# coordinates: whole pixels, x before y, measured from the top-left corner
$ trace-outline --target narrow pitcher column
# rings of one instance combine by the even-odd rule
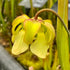
[[[69,50],[68,39],[68,35],[63,26],[61,23],[61,22],[58,18],[57,21],[57,47],[58,51],[59,59],[61,66],[62,70],[70,70],[69,67]],[[58,0],[58,13],[61,18],[62,18],[68,28],[68,0]]]

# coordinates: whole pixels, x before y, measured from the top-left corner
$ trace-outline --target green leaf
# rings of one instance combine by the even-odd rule
[[[69,53],[70,51],[70,34],[68,39],[69,41]]]
[[[39,33],[38,32],[38,36],[34,43],[31,44],[30,48],[31,52],[41,58],[46,58],[47,54],[47,49],[48,51],[49,46],[46,42],[45,36],[43,32]]]
[[[28,45],[23,41],[24,35],[25,34],[24,30],[21,30],[16,37],[16,39],[13,46],[12,51],[12,52],[14,55],[18,55],[24,52],[28,49]]]
[[[24,39],[26,43],[31,44],[33,40],[35,35],[36,35],[40,28],[41,24],[40,22],[30,19],[31,20],[26,20],[24,23],[25,35]]]
[[[69,49],[68,36],[68,35],[63,25],[62,25],[60,20],[58,18],[57,20],[57,34],[56,38],[57,44],[57,48],[59,60],[59,62],[61,66],[61,70],[70,70],[70,62]],[[59,15],[62,19],[67,27],[68,27],[68,0],[58,0],[58,13]]]

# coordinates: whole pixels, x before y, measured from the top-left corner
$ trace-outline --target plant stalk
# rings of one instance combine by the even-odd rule
[[[44,64],[43,68],[44,66],[44,70],[48,70],[47,59],[48,58],[44,59],[43,60],[43,66]]]
[[[61,17],[57,14],[54,10],[46,8],[47,9],[43,9],[37,12],[35,16],[35,20],[37,20],[39,14],[46,11],[47,12],[51,12],[57,16],[60,20],[62,25],[63,25],[65,29],[68,34],[69,37],[70,35],[69,31]]]
[[[34,15],[33,8],[33,4],[32,0],[30,0],[31,12],[32,16],[31,14],[32,18]]]

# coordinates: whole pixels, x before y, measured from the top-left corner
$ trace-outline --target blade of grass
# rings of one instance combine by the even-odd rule
[[[2,16],[4,12],[5,0],[3,0],[2,5]]]
[[[14,7],[15,0],[11,0],[11,13],[12,21],[14,18],[14,13],[15,15],[14,10],[15,5]]]
[[[3,33],[6,29],[5,28],[5,23],[2,13],[2,0],[0,0],[0,17],[2,24],[3,28],[2,26],[2,31]]]
[[[3,24],[4,25],[5,24],[4,21],[1,11],[0,12],[0,17]]]
[[[48,8],[51,8],[53,4],[53,0],[48,0]]]
[[[69,50],[68,39],[68,35],[65,30],[63,26],[59,20],[58,18],[57,23],[57,47],[59,59],[61,66],[62,70],[70,70],[69,67]],[[68,25],[68,0],[58,0],[58,13],[61,17],[65,23],[67,27]]]
[[[55,52],[54,58],[53,62],[54,60],[53,65],[51,70],[56,70],[58,64],[58,60],[57,57],[58,59],[57,54],[57,49]]]
[[[34,16],[33,7],[33,5],[32,0],[30,0],[31,12],[32,15],[30,16],[33,17]]]
[[[8,0],[5,0],[5,8],[7,16],[8,18],[10,16],[9,9],[9,5]]]

